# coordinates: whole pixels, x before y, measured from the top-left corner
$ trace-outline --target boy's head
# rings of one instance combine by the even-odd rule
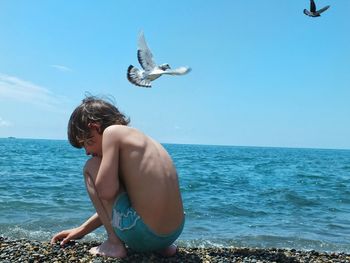
[[[77,148],[82,148],[82,142],[90,136],[90,130],[92,124],[98,124],[100,128],[98,132],[102,134],[103,132],[108,126],[117,124],[122,125],[127,125],[131,121],[127,118],[112,104],[106,101],[93,96],[90,96],[85,98],[79,106],[75,109],[71,115],[68,125],[68,138],[71,145]]]

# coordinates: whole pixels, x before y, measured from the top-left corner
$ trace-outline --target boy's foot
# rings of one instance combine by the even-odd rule
[[[101,244],[102,245],[96,247],[92,247],[89,251],[91,254],[117,258],[123,258],[127,256],[126,247],[125,249],[124,245],[117,245],[108,240],[107,240]]]
[[[177,246],[173,244],[168,247],[164,249],[159,251],[160,254],[165,257],[170,257],[175,255],[177,251]]]

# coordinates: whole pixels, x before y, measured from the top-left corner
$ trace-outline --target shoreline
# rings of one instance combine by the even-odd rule
[[[4,237],[0,237],[0,262],[8,263],[13,262],[53,262],[57,263],[62,262],[92,262],[96,263],[111,262],[201,262],[209,263],[214,262],[253,262],[257,263],[272,262],[290,263],[299,262],[350,262],[350,254],[342,253],[330,253],[314,251],[301,251],[293,249],[286,249],[268,248],[264,249],[256,248],[219,248],[215,247],[207,248],[183,247],[178,247],[178,251],[174,257],[166,258],[154,253],[137,253],[128,249],[128,256],[124,259],[116,259],[90,255],[88,251],[91,247],[101,244],[96,242],[80,242],[76,241],[70,242],[64,249],[58,244],[52,245],[48,242],[44,242],[25,239],[13,239]]]

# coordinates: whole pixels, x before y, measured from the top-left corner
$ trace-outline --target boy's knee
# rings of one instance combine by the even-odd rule
[[[84,176],[87,172],[88,173],[91,175],[96,176],[101,163],[101,158],[97,157],[93,157],[88,160],[87,160],[83,169]]]

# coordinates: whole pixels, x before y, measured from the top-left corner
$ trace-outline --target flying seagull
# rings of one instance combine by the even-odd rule
[[[151,88],[151,82],[159,77],[164,74],[173,75],[182,75],[187,73],[191,71],[191,68],[187,67],[180,67],[176,69],[171,69],[169,64],[164,64],[158,65],[154,62],[152,53],[148,46],[147,46],[143,32],[141,31],[139,35],[138,42],[138,47],[137,54],[138,60],[142,68],[143,69],[139,69],[130,64],[127,71],[127,77],[129,81],[135,85],[142,87]]]
[[[309,16],[312,17],[319,17],[321,13],[327,10],[330,6],[328,5],[324,7],[319,10],[316,10],[316,5],[314,1],[315,0],[310,0],[310,11],[306,9],[304,9],[304,14]]]

